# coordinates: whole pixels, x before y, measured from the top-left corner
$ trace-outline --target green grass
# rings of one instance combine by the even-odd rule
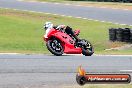
[[[95,49],[95,53],[104,53],[104,49],[112,47],[110,46],[111,42],[108,41],[108,29],[112,27],[130,27],[128,26],[122,26],[109,23],[105,23],[93,21],[85,20],[74,18],[63,17],[59,16],[49,15],[44,14],[27,12],[10,10],[0,9],[0,52],[13,52],[32,53],[48,53],[48,49],[47,51],[44,41],[43,43],[43,38],[44,30],[42,29],[43,25],[46,21],[50,21],[54,23],[55,24],[63,24],[71,26],[74,29],[81,29],[80,37],[88,40],[94,45]],[[128,53],[132,51],[130,50],[131,51],[121,50],[123,51],[118,51],[115,53],[122,53],[126,52],[126,54],[130,54]]]

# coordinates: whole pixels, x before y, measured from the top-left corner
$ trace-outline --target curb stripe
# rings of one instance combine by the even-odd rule
[[[0,55],[6,55],[4,54],[12,55],[16,55],[21,53],[0,53]]]
[[[132,70],[121,70],[119,71],[126,72],[132,72]]]
[[[132,26],[132,25],[123,24],[110,22],[108,21],[103,21],[92,19],[80,17],[76,17],[64,15],[57,14],[51,13],[38,12],[37,11],[25,10],[16,9],[12,9],[12,10],[19,11],[31,12],[36,13],[40,13],[47,14],[48,16],[48,14],[61,16],[66,17],[73,18],[71,17],[75,18],[88,20],[100,22],[113,23],[111,24],[123,25]],[[12,8],[8,8],[0,7],[1,8],[6,9],[10,9]]]
[[[132,57],[132,55],[106,55],[94,54],[94,56],[109,56],[120,57],[118,56],[125,57]]]
[[[106,7],[102,6],[102,7],[93,6],[89,6],[79,5],[74,5],[69,3],[63,4],[65,3],[57,3],[49,2],[45,2],[33,1],[35,0],[31,1],[26,1],[22,0],[18,0],[16,1],[25,2],[38,3],[48,3],[57,4],[55,5],[59,4],[68,5],[81,7],[91,7],[100,8],[107,9],[108,8],[116,10],[123,10],[127,11],[130,10],[131,12],[131,9],[127,9],[115,8]]]

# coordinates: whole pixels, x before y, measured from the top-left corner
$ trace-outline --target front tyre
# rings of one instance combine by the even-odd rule
[[[92,45],[89,41],[85,40],[81,40],[84,41],[85,44],[82,49],[82,54],[86,56],[91,56],[94,52],[94,50]]]
[[[46,44],[47,47],[49,51],[53,54],[57,56],[61,56],[62,55],[64,50],[59,40],[55,39],[51,40],[48,40]]]

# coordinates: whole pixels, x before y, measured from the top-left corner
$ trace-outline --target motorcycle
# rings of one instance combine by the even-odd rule
[[[92,44],[88,41],[84,39],[82,39],[78,42],[76,42],[75,38],[70,35],[67,34],[67,32],[66,34],[64,30],[57,30],[53,28],[52,28],[48,30],[46,30],[46,33],[43,37],[43,38],[46,43],[47,49],[53,54],[57,56],[61,56],[63,53],[70,54],[81,54],[81,53],[86,56],[91,56],[94,52],[94,50]],[[76,30],[75,29],[74,34],[78,36],[80,32],[80,30]]]

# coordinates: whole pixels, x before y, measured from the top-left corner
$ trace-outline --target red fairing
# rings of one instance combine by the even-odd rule
[[[44,34],[43,38],[45,42],[46,40],[46,42],[53,36],[51,35],[55,36],[53,35],[58,32],[58,31],[53,28],[48,32],[47,37],[47,39]]]
[[[61,45],[62,45],[64,49],[64,53],[69,54],[81,54],[82,53],[82,49],[79,47],[75,47],[75,41],[67,34],[59,30],[57,30],[53,28],[54,29],[52,29],[47,33],[47,37],[46,38],[44,34],[43,38],[45,42],[46,40],[46,42],[54,37],[55,38],[59,40],[60,42],[61,40]],[[80,32],[80,30],[77,30],[75,34],[79,34]]]

